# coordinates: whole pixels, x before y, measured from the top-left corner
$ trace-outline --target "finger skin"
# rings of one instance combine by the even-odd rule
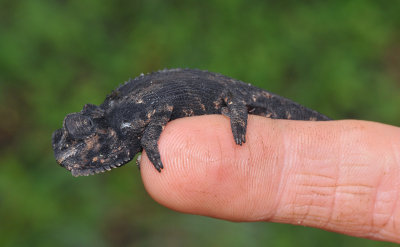
[[[217,115],[211,115],[179,119],[168,123],[159,140],[159,147],[162,161],[165,166],[161,173],[157,172],[144,153],[141,162],[141,173],[146,190],[159,203],[174,210],[186,213],[204,215],[234,221],[269,221],[316,227],[355,236],[400,243],[400,207],[399,203],[400,191],[400,128],[373,122],[350,120],[319,122],[305,121],[273,120],[256,116],[249,116],[247,131],[246,142],[241,146],[235,144],[230,127],[229,118]]]

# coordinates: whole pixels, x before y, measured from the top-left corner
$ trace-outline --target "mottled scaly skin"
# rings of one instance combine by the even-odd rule
[[[258,115],[276,119],[311,120],[330,120],[325,116],[290,100],[240,81],[218,74],[205,71],[189,69],[171,69],[140,76],[124,84],[111,93],[100,106],[86,104],[81,112],[69,114],[64,119],[63,128],[56,130],[53,135],[52,142],[56,159],[59,164],[72,172],[74,176],[95,174],[123,165],[144,149],[155,168],[159,171],[163,168],[157,143],[161,133],[167,122],[178,118],[209,114],[222,114],[230,118],[232,133],[235,141],[239,146],[246,141],[246,131],[248,114]]]

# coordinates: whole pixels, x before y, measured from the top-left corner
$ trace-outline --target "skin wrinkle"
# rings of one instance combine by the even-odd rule
[[[314,210],[311,210],[318,213],[314,217],[319,216],[319,218],[324,217],[321,219],[326,219],[322,223],[320,219],[317,225],[325,225],[329,223],[328,218],[322,216],[327,212],[331,212],[330,207],[329,207],[324,203],[323,202],[328,200],[333,197],[332,192],[331,192],[334,188],[334,186],[325,186],[317,185],[310,183],[302,183],[304,184],[300,184],[300,186],[305,187],[306,191],[310,191],[311,193],[311,200],[310,205],[306,214],[311,220],[312,222],[313,218],[312,220],[313,215],[310,214],[310,209],[313,208],[318,208],[318,211]],[[306,196],[310,196],[310,193],[307,192],[303,194]],[[304,178],[303,180],[308,181],[308,180]],[[322,204],[323,205],[318,205],[318,204]]]
[[[399,232],[399,230],[396,225],[396,213],[396,209],[398,209],[399,200],[399,196],[400,192],[397,191],[394,205],[392,210],[390,219],[392,219],[394,232]],[[400,150],[399,145],[397,148],[393,148],[393,145],[396,145],[394,144],[392,144],[393,154],[394,159],[395,159],[397,164],[400,166]],[[400,175],[400,169],[397,169],[396,172],[396,179],[393,181],[396,181],[396,188],[399,188],[400,186],[400,181],[399,183]],[[398,213],[397,217],[397,221],[400,217],[400,212],[397,212]],[[383,231],[387,232],[386,231],[387,228],[383,228]],[[389,234],[388,233],[389,236],[393,234],[393,233]]]
[[[309,220],[313,221],[313,216],[310,212],[314,212],[315,215],[315,211],[310,211],[312,207],[315,207],[315,193],[312,192],[314,191],[309,191],[308,195],[302,197],[305,203],[304,207],[305,207],[303,214],[300,221],[301,223]],[[299,147],[303,147],[302,143],[303,145],[304,143],[306,147],[310,146],[314,141],[311,139],[314,138],[314,135],[301,135],[301,136],[300,140],[298,144]],[[315,185],[315,181],[309,178],[308,179],[309,182]],[[310,165],[308,164],[307,164],[304,160],[303,166],[305,167],[302,169],[306,169],[306,166]],[[300,176],[297,173],[296,178],[301,181],[302,176]],[[303,152],[299,152],[299,157],[301,157],[302,153]],[[297,184],[300,185],[299,181]],[[300,149],[303,151],[303,148]],[[313,171],[316,172],[318,171]]]
[[[388,171],[386,170],[390,170],[391,159],[385,158],[383,162],[383,170],[377,185],[376,186],[376,191],[374,197],[374,205],[372,213],[371,226],[371,236],[378,236],[382,230],[386,228],[390,220],[390,216],[385,218],[387,219],[380,223],[378,223],[379,219],[378,220],[379,215],[378,210],[378,203],[382,203],[381,202],[378,198],[379,194],[381,193],[385,193],[385,191],[380,191],[384,189],[384,184],[382,183],[388,179],[390,180],[390,177],[388,177]],[[391,157],[394,157],[393,152]]]
[[[377,187],[375,186],[373,186],[365,184],[341,184],[337,186],[341,187],[346,188],[352,189],[350,188],[354,188],[355,191],[358,189],[364,188],[369,189],[373,189]],[[358,192],[354,192],[356,194],[366,194],[368,193]],[[342,192],[347,193],[346,191],[344,191]],[[349,193],[353,193],[353,192],[347,192]]]
[[[335,167],[335,176],[336,174],[334,181],[335,179],[333,194],[332,202],[330,206],[329,215],[326,221],[326,224],[322,225],[322,227],[329,227],[332,223],[334,208],[336,207],[337,191],[337,187],[339,180],[340,168],[343,158],[343,151],[341,147],[338,148],[340,148],[339,155],[342,157]],[[340,139],[343,137],[341,136],[338,138]]]
[[[286,174],[294,174],[291,171],[293,167],[293,159],[295,158],[292,151],[295,150],[292,146],[292,140],[291,136],[287,136],[289,132],[281,131],[283,147],[283,159],[282,166],[283,166],[280,178],[279,179],[279,187],[280,191],[279,191],[278,195],[283,195],[279,199],[279,204],[277,212],[278,217],[277,219],[278,221],[282,220],[286,220],[285,218],[281,219],[281,212],[279,211],[285,210],[289,210],[291,215],[295,215],[295,212],[293,210],[293,206],[289,205],[285,205],[283,199],[285,199],[286,195],[291,194],[290,191],[287,191],[288,181],[293,177]],[[285,126],[281,126],[282,128]]]
[[[376,235],[382,228],[377,227],[376,224],[376,219],[375,219],[377,207],[378,197],[379,189],[381,186],[384,178],[384,174],[382,174],[376,187],[376,189],[373,197],[375,198],[373,200],[374,202],[371,220],[371,229],[370,229],[372,236]],[[383,225],[387,224],[388,221],[386,221]],[[385,165],[386,167],[386,164]]]
[[[395,145],[395,143],[392,144],[392,150],[393,156],[396,162],[400,167],[400,143],[399,145],[397,141]],[[395,210],[399,208],[397,206],[399,203],[399,196],[400,192],[396,193],[396,198],[395,202],[396,202],[391,213],[393,219],[395,216]],[[397,169],[396,176],[397,178],[393,181],[396,181],[396,188],[399,188],[400,186],[400,169]],[[397,217],[400,218],[400,212]],[[395,222],[395,220],[392,221]],[[397,231],[396,227],[395,228]]]
[[[275,148],[273,150],[276,152],[273,152],[274,161],[272,170],[268,177],[270,177],[277,173],[279,174],[279,182],[283,181],[283,170],[280,165],[282,162],[282,155],[280,155],[282,148],[283,150],[283,145],[274,145]],[[273,213],[274,211],[275,215],[281,202],[282,197],[281,196],[277,199],[276,200],[276,196],[280,194],[275,194],[275,201],[276,201],[273,207]],[[277,191],[282,191],[286,188],[282,188],[282,184],[278,182],[278,186],[275,186],[278,188]],[[275,133],[278,132],[277,137],[282,136],[279,130],[279,133],[276,129]],[[265,144],[263,140],[264,146]]]
[[[399,191],[396,195],[395,206],[393,208],[392,214],[392,218],[395,218],[395,210],[399,208],[398,206],[399,202],[399,193],[400,195]],[[397,179],[394,181],[397,181],[397,186],[395,187],[399,188],[400,186],[399,182],[400,176],[400,169],[398,169],[397,172]],[[397,158],[398,164],[400,164],[400,160],[399,155],[400,149],[398,149],[398,151],[395,156]],[[394,228],[397,233],[399,231],[395,223],[396,221],[396,219],[393,219]],[[397,219],[399,219],[400,217],[400,213],[398,211]]]
[[[303,173],[298,174],[301,176],[302,175],[306,177],[313,176],[325,178],[334,180],[335,178],[333,177],[321,174],[318,174],[308,173],[305,172]],[[321,186],[323,185],[318,185]],[[330,185],[329,187],[331,187]]]
[[[245,177],[255,177],[257,176],[253,176],[252,172],[254,169],[254,162],[252,162],[252,158],[253,158],[250,145],[248,143],[244,143],[241,148],[239,148],[235,147],[235,158],[238,154],[239,156],[240,163],[239,164],[244,171]],[[255,211],[254,209],[256,206],[257,202],[254,202],[253,197],[254,192],[257,191],[257,185],[255,184],[255,180],[249,180],[246,184],[245,193],[247,200],[247,204],[250,209],[249,212]],[[239,160],[236,157],[235,160]],[[250,217],[253,216],[252,214]]]
[[[292,210],[291,215],[298,215],[293,221],[298,224],[302,224],[307,218],[310,212],[310,205],[313,205],[313,199],[311,194],[311,198],[304,195],[306,194],[301,193],[302,189],[300,188],[299,190],[294,192],[294,198],[293,202],[291,206]],[[303,149],[303,146],[309,146],[309,141],[308,136],[301,135],[293,141],[292,141],[290,147],[289,145],[289,150],[291,150],[294,152],[289,156],[292,157],[291,164],[299,164],[295,168],[294,165],[290,165],[293,170],[304,169],[307,164],[300,164],[296,161],[301,158],[301,153]],[[293,176],[293,184],[297,187],[301,183],[302,179],[295,173]],[[292,138],[292,136],[289,137]]]
[[[381,190],[383,189],[382,186],[383,181],[387,181],[388,179],[390,182],[390,177],[386,176],[384,176],[386,172],[384,170],[387,170],[388,165],[394,163],[392,162],[394,161],[387,158],[391,156],[388,156],[386,152],[382,154],[382,156],[381,160],[382,164],[383,170],[381,170],[380,169],[379,177],[377,177],[376,182],[377,183],[373,185],[374,191],[373,195],[371,192],[371,196],[373,204],[370,214],[371,216],[370,227],[369,231],[368,236],[378,236],[378,232],[381,232],[383,228],[389,222],[386,219],[386,223],[381,223],[379,224],[382,228],[380,228],[379,228],[376,223],[377,217],[376,209],[377,211],[378,196]],[[395,165],[397,163],[395,162],[394,162]],[[378,137],[377,140],[379,140]]]
[[[297,195],[299,195],[305,198],[309,197],[308,200],[309,202],[304,206],[305,208],[304,212],[300,220],[299,219],[299,224],[300,224],[306,220],[313,217],[314,216],[310,214],[310,211],[311,207],[318,207],[318,205],[315,205],[315,197],[319,195],[312,189],[311,188],[315,188],[315,184],[313,184],[313,180],[311,179],[307,180],[303,179],[303,174],[298,174],[300,175],[295,176],[301,180],[307,181],[309,182],[310,190],[311,193],[307,193],[309,192],[303,194],[301,193],[297,193]],[[300,187],[300,191],[305,187],[304,184],[298,184],[302,187]],[[299,208],[303,207],[302,205],[298,205],[300,206],[296,206]],[[318,176],[314,174],[313,174],[310,176]]]
[[[279,167],[278,164],[279,159],[278,154],[279,153],[276,149],[280,148],[276,145],[272,147],[270,143],[268,144],[264,142],[263,133],[256,133],[257,138],[255,143],[260,143],[261,152],[251,152],[252,156],[255,160],[254,161],[260,164],[270,164],[271,170],[263,169],[263,177],[269,177],[273,174],[276,174],[277,167]],[[276,202],[272,204],[268,208],[265,213],[260,213],[254,218],[257,220],[264,220],[269,219],[275,215],[278,207],[279,201],[277,198],[278,193],[271,195],[272,192],[268,194],[266,194],[259,200],[263,199],[269,202]],[[268,191],[274,191],[274,189],[272,185],[269,185]],[[266,157],[261,154],[272,153],[272,155]],[[255,168],[253,173],[256,177],[257,170]],[[251,127],[249,128],[250,132],[252,128],[252,121],[249,124]],[[277,189],[275,191],[279,190],[279,184]],[[272,131],[268,133],[273,133]]]
[[[311,201],[307,202],[315,206],[316,202],[320,200],[316,200],[315,193],[312,189],[314,187],[318,190],[318,189],[321,185],[321,183],[316,184],[312,185],[313,184],[306,183],[309,184],[309,191],[311,191]],[[325,225],[329,224],[332,217],[333,209],[335,201],[333,194],[335,193],[334,191],[331,193],[328,192],[328,195],[332,194],[332,202],[330,207],[324,206],[330,213],[330,217],[327,218],[324,224]],[[292,150],[296,150],[298,146],[304,146],[304,143],[312,143],[314,142],[308,138],[311,138],[306,136],[307,139],[302,138],[304,139]],[[307,215],[310,215],[310,207],[308,207],[307,211],[302,214],[302,219],[296,221],[303,221],[307,219]],[[319,176],[331,178],[329,179],[337,179],[337,175],[333,178],[330,176],[324,176],[319,173],[320,174],[316,174],[313,176],[319,177],[321,177]],[[303,181],[307,181],[310,180],[309,177],[305,176],[307,177],[299,177],[297,178]],[[328,187],[333,187],[333,189],[336,189],[335,184],[336,186],[336,182],[332,181]],[[294,201],[298,201],[300,197],[296,195],[296,199],[294,199]],[[306,167],[312,163],[308,164],[305,164],[305,168]],[[303,174],[299,174],[300,176],[305,175]],[[307,147],[303,148],[307,150]],[[312,160],[311,160],[311,162],[316,162]],[[311,181],[315,181],[312,178]],[[304,205],[304,202],[300,203]],[[322,223],[318,223],[319,226]]]
[[[243,171],[243,176],[241,176],[241,180],[243,180],[245,184],[243,190],[243,195],[247,198],[240,203],[241,205],[237,208],[241,208],[248,207],[249,217],[253,218],[253,217],[257,216],[253,212],[258,212],[257,208],[259,203],[258,204],[258,200],[254,200],[254,198],[259,198],[259,194],[266,194],[264,193],[260,193],[258,183],[259,183],[258,179],[244,179],[249,177],[256,178],[260,178],[259,174],[252,173],[257,171],[255,168],[257,164],[251,151],[252,147],[247,142],[241,146],[234,146],[234,162],[236,162],[239,167],[239,169]],[[259,148],[255,147],[256,151]]]
[[[246,143],[243,147],[246,148],[246,154],[248,151],[248,163],[246,167],[244,167],[246,174],[245,176],[257,178],[266,178],[271,176],[271,174],[275,174],[274,169],[278,168],[276,146],[271,142],[265,143],[263,139],[272,140],[276,137],[271,135],[273,131],[268,130],[268,133],[260,133],[252,131],[255,127],[253,122],[249,122],[248,134],[255,137],[255,142]],[[251,212],[250,217],[256,220],[264,220],[274,214],[274,210],[277,208],[276,203],[272,204],[271,202],[276,202],[276,196],[274,187],[276,186],[269,183],[264,188],[260,188],[259,184],[263,182],[258,179],[251,179],[249,185],[248,201],[254,201],[252,208],[248,211]],[[268,206],[263,212],[259,210],[260,201],[269,202]],[[268,164],[269,169],[256,169],[261,164]],[[273,154],[266,157],[261,154],[268,153]],[[258,198],[255,201],[254,198]]]
[[[337,183],[336,185],[334,197],[335,203],[334,202],[335,207],[332,208],[331,225],[335,226],[339,223],[345,219],[347,222],[349,216],[355,214],[354,209],[348,208],[354,212],[350,212],[343,210],[344,207],[347,211],[347,204],[349,204],[349,200],[354,200],[355,198],[350,199],[353,194],[347,194],[342,191],[341,187],[344,181],[342,181],[347,179],[346,176],[349,172],[346,168],[346,164],[348,161],[348,155],[349,149],[348,151],[349,142],[348,137],[350,132],[353,132],[350,134],[354,135],[354,129],[350,129],[352,130],[342,132],[340,138],[340,143],[346,143],[346,145],[341,146],[340,149],[341,160],[338,170],[339,170]],[[351,142],[354,142],[354,139],[350,139]]]
[[[284,175],[283,177],[286,162],[286,158],[285,160],[287,150],[285,147],[284,143],[285,137],[284,133],[280,127],[282,127],[280,125],[276,125],[275,126],[274,121],[270,121],[271,124],[270,129],[271,132],[277,133],[276,136],[281,136],[282,138],[282,142],[276,142],[281,144],[276,148],[277,150],[276,154],[278,154],[278,150],[282,150],[282,154],[281,156],[282,162],[281,162],[283,166],[280,170],[279,175],[276,191],[275,198],[274,197],[275,204],[272,208],[270,215],[267,217],[263,219],[266,221],[270,221],[275,218],[277,217],[280,206],[283,202],[282,201],[282,196],[279,196],[284,192],[286,183],[283,183],[284,177]],[[264,142],[264,138],[261,138],[262,148],[263,153],[265,154],[270,153],[266,143]],[[273,165],[273,170],[277,167],[279,167],[277,163],[275,163],[271,165]],[[280,160],[278,156],[276,160],[276,161]],[[269,121],[269,119],[266,120]]]
[[[304,219],[303,221],[307,220],[311,220],[309,219],[316,221],[312,218],[318,217],[319,213],[316,209],[317,208],[323,208],[323,206],[315,205],[317,200],[316,201],[316,197],[319,197],[319,195],[315,193],[312,193],[312,195],[310,199],[310,203],[307,205]],[[314,213],[312,212],[318,212],[316,213],[312,214]]]
[[[297,219],[297,223],[301,225],[309,216],[310,212],[310,205],[313,205],[312,193],[310,198],[308,198],[308,197],[296,192],[295,197],[294,203],[293,210],[294,215],[299,215],[299,219]],[[295,148],[292,149],[298,154],[294,157],[297,158],[298,159],[293,161],[293,163],[297,163],[297,160],[299,160],[298,156],[300,156],[297,151],[302,145],[299,143],[303,143],[307,145],[307,139],[301,138],[299,142],[295,142],[296,144]],[[301,179],[296,173],[295,178],[295,182],[297,186],[301,180]],[[300,166],[304,166],[306,164],[300,164]],[[309,192],[306,194],[310,196]],[[301,192],[301,187],[300,190]]]

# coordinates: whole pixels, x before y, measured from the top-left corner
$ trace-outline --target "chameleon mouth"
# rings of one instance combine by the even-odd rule
[[[113,146],[119,146],[117,148],[108,147],[104,145],[100,147],[99,142],[99,135],[91,135],[79,141],[73,141],[66,143],[62,142],[64,141],[66,133],[61,128],[53,133],[53,147],[56,160],[59,165],[70,171],[74,177],[83,176],[87,176],[105,172],[123,165],[130,161],[134,157],[130,157],[130,152],[124,151],[121,145],[119,145],[112,143]],[[103,152],[109,155],[101,154],[99,149],[107,147],[106,151]]]
[[[109,171],[114,168],[121,166],[122,165],[109,165],[111,166],[98,167],[81,169],[73,168],[70,169],[66,168],[71,171],[72,176],[76,177],[81,176],[87,176],[96,174],[101,173],[105,173],[103,172]]]
[[[80,165],[72,164],[67,165],[61,164],[62,166],[71,172],[71,173],[74,177],[83,176],[95,175],[96,174],[103,173],[122,166],[129,162],[132,159],[128,158],[126,159],[122,159],[112,164],[108,165],[95,166],[87,167],[80,167]]]

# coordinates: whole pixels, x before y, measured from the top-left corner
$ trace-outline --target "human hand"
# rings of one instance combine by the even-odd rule
[[[144,184],[150,195],[159,203],[174,210],[186,213],[203,215],[233,221],[266,221],[287,223],[314,227],[360,237],[400,243],[400,128],[373,122],[350,120],[320,122],[304,121],[273,120],[257,116],[249,116],[246,143],[242,146],[236,145],[232,137],[229,119],[218,115],[210,115],[180,119],[170,122],[163,132],[159,141],[159,147],[164,168],[161,173],[157,172],[144,153],[141,162],[141,172]]]

